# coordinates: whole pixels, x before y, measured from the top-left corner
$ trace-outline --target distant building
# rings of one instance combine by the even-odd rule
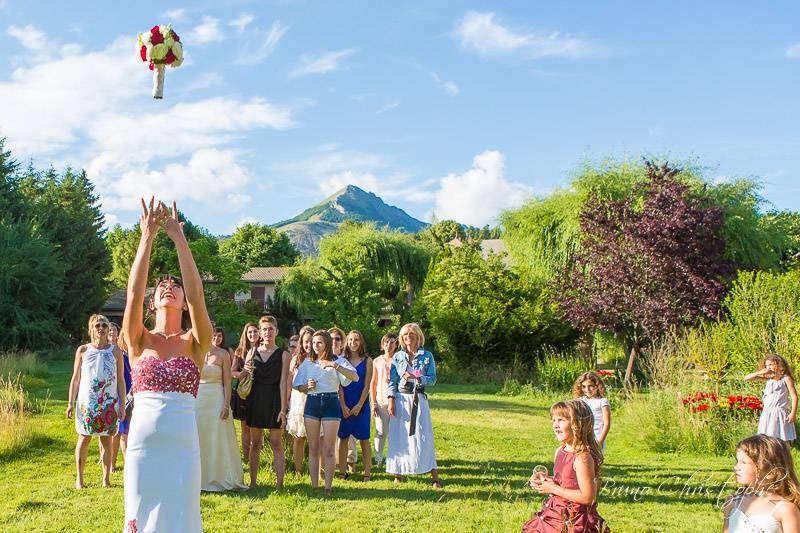
[[[492,254],[499,255],[505,253],[506,255],[508,250],[505,243],[500,239],[485,239],[480,242],[481,251],[483,259],[486,260]],[[450,246],[459,247],[463,244],[460,239],[456,238],[448,243]],[[503,260],[504,264],[508,265],[507,256]]]
[[[249,285],[249,290],[236,293],[233,298],[240,307],[249,300],[258,302],[261,308],[266,310],[268,303],[275,298],[275,286],[278,281],[284,278],[288,267],[255,267],[243,275],[241,280]],[[111,320],[121,325],[126,303],[126,289],[119,289],[110,295],[103,307],[101,313],[105,315]],[[148,289],[146,299],[150,296],[152,289]],[[205,280],[206,284],[214,281]]]

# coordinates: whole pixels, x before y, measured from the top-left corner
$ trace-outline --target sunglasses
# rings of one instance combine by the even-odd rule
[[[107,323],[99,323],[94,325],[94,327],[98,329],[105,329],[109,327],[109,324]]]
[[[332,337],[332,341],[339,341],[339,343],[342,339],[343,338],[336,336],[338,337]]]

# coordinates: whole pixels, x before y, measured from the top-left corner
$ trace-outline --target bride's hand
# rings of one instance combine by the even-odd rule
[[[151,196],[149,204],[146,204],[144,198],[141,198],[141,203],[143,212],[140,217],[140,228],[142,239],[152,239],[157,233],[164,216],[160,203],[154,207],[154,197]]]
[[[183,231],[184,223],[179,221],[177,209],[175,200],[172,204],[171,213],[167,214],[161,224],[168,236],[174,241],[180,238],[185,238]],[[164,205],[164,212],[167,213],[167,209]]]

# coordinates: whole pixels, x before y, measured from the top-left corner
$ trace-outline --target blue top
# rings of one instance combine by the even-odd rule
[[[425,387],[430,387],[436,383],[436,370],[434,357],[431,353],[423,348],[419,348],[415,355],[411,359],[409,354],[402,350],[398,352],[393,356],[387,395],[389,397],[394,397],[397,393],[399,388],[405,385],[407,380],[401,378],[402,374],[411,370],[418,370],[422,372],[419,378],[419,384]]]

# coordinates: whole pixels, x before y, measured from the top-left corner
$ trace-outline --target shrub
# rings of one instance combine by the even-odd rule
[[[45,402],[34,400],[24,391],[19,374],[14,380],[0,376],[0,457],[3,457],[30,444],[36,433],[33,425],[30,420],[30,414],[40,413],[44,410]]]
[[[631,410],[632,418],[642,430],[642,436],[645,444],[649,449],[659,452],[688,452],[700,454],[731,455],[735,452],[735,446],[740,440],[753,434],[757,425],[757,410],[737,410],[719,407],[717,399],[715,407],[711,407],[709,398],[693,400],[686,405],[682,401],[687,400],[686,394],[675,388],[662,390],[652,390],[648,393],[627,404],[626,408]],[[701,410],[690,411],[687,405],[708,406]]]
[[[535,366],[535,371],[538,384],[549,390],[560,391],[570,391],[579,375],[584,371],[591,370],[593,365],[591,360],[569,353],[548,352]]]

